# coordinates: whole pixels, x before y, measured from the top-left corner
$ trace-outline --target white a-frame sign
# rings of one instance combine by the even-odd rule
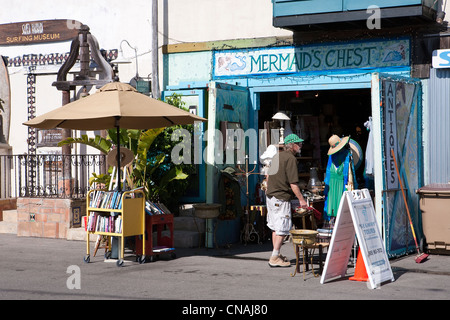
[[[376,220],[374,207],[368,189],[345,191],[342,196],[326,260],[320,283],[323,284],[328,280],[345,276],[352,247],[356,234],[371,288],[374,289],[383,282],[389,281],[394,281],[393,274],[390,265]]]

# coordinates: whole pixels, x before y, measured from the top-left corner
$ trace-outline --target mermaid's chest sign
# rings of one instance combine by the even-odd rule
[[[396,40],[385,40],[314,45],[265,48],[238,50],[226,50],[214,51],[213,68],[213,74],[215,78],[228,77],[295,73],[328,70],[340,70],[349,69],[409,66],[410,44],[408,39],[398,39]]]

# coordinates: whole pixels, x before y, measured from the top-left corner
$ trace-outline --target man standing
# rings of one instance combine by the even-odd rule
[[[299,201],[302,208],[306,207],[307,204],[302,195],[298,184],[299,180],[298,175],[297,161],[295,155],[300,151],[303,140],[294,134],[290,134],[285,139],[284,151],[277,153],[272,160],[271,166],[268,171],[268,183],[266,195],[266,200],[268,212],[267,217],[267,225],[272,231],[272,238],[273,250],[272,255],[269,260],[270,267],[289,267],[290,263],[285,257],[280,254],[280,250],[286,235],[288,235],[292,226],[291,211],[291,204],[292,192]]]

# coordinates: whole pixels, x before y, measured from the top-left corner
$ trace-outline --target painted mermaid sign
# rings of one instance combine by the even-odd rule
[[[277,47],[246,50],[223,50],[214,52],[213,78],[277,74],[289,74],[309,71],[338,70],[368,68],[410,66],[410,42],[407,38],[393,40],[378,40],[362,42],[352,42],[299,46]]]

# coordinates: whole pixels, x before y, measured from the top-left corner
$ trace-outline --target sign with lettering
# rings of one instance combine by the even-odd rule
[[[383,282],[390,281],[394,281],[393,275],[376,219],[373,204],[368,189],[345,191],[342,197],[325,264],[320,283],[323,284],[329,280],[345,276],[352,247],[356,235],[361,253],[367,273],[370,287],[374,289]]]
[[[58,143],[63,140],[63,129],[56,128],[58,129],[41,129],[37,130],[38,136],[37,143],[37,147],[57,147]]]
[[[50,20],[0,24],[0,46],[5,45],[24,45],[40,43],[63,41],[69,41],[76,37],[82,24],[75,20],[64,20],[60,19],[58,20]]]
[[[443,49],[441,50],[434,50],[432,54],[432,64],[433,68],[437,69],[440,68],[450,68],[450,49]]]
[[[385,138],[384,136],[386,167],[386,182],[387,190],[398,189],[399,187],[399,183],[396,172],[394,160],[391,153],[391,149],[393,149],[396,156],[397,152],[397,121],[396,110],[397,106],[396,104],[397,82],[391,81],[383,81],[384,99],[383,103],[384,107],[383,122],[385,125]]]
[[[370,41],[298,46],[278,47],[249,50],[222,50],[214,52],[213,61],[213,78],[243,76],[296,73],[306,71],[338,70],[343,69],[388,67],[399,66],[410,66],[410,40],[404,38],[393,40],[376,40]]]

